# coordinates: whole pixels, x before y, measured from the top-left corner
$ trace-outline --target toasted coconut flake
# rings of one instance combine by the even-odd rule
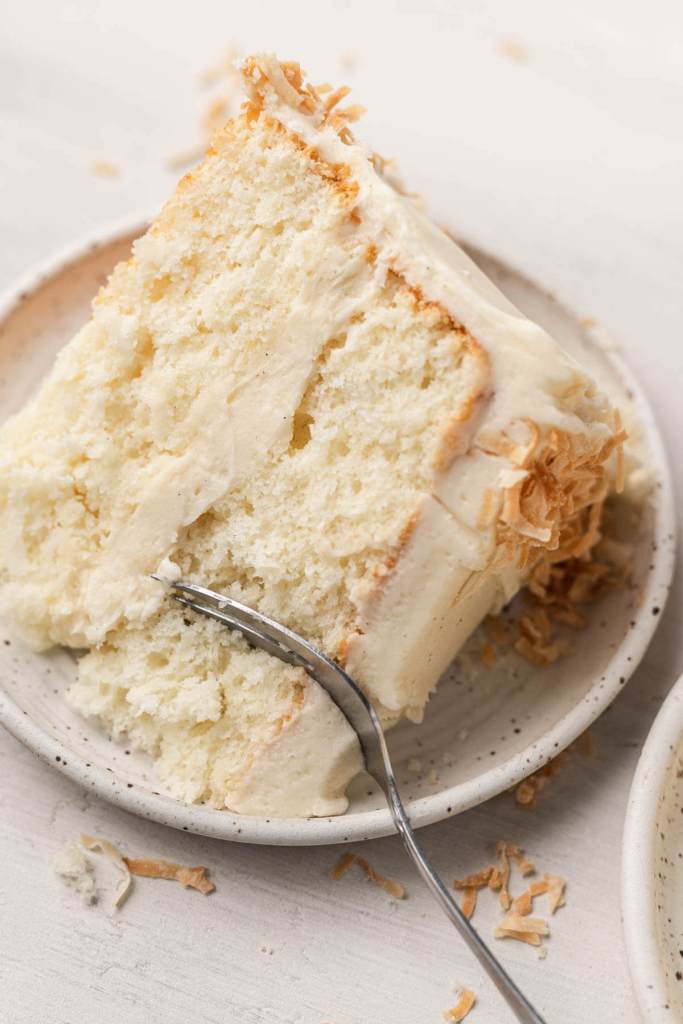
[[[453,888],[460,891],[473,888],[474,890],[485,888],[489,885],[491,877],[495,869],[494,865],[488,865],[476,873],[470,875],[463,879],[456,879],[453,883]]]
[[[476,909],[479,890],[487,887],[499,895],[499,902],[506,914],[494,929],[495,938],[508,938],[538,947],[542,946],[542,939],[550,934],[547,921],[532,916],[534,899],[547,894],[550,913],[554,913],[564,902],[565,881],[558,876],[546,873],[543,877],[530,882],[526,889],[512,898],[510,891],[511,865],[515,865],[524,878],[536,873],[535,865],[517,844],[500,841],[496,845],[497,864],[487,865],[477,872],[453,882],[453,889],[462,892],[461,909],[468,919],[472,917]]]
[[[282,64],[269,55],[262,55],[257,59],[261,70],[283,103],[296,109],[300,107],[303,98],[300,91],[302,76],[300,68],[291,62]]]
[[[463,894],[460,907],[464,916],[469,920],[473,916],[477,903],[477,888],[473,887],[468,887],[463,890]]]
[[[444,1021],[458,1023],[464,1020],[476,1003],[476,993],[468,989],[462,989],[459,993],[458,1002],[452,1007],[443,1013]]]
[[[531,569],[524,594],[528,610],[515,621],[518,635],[514,644],[517,652],[536,665],[546,665],[567,653],[570,645],[558,639],[557,628],[560,624],[576,629],[584,628],[587,621],[584,609],[612,589],[626,585],[628,577],[628,558],[624,559],[621,545],[617,548],[605,534],[609,529],[608,512],[602,495],[595,503],[582,510],[579,516],[563,528],[558,549],[544,554]]]
[[[321,125],[328,124],[335,130],[344,143],[354,142],[353,136],[348,126],[350,122],[356,121],[364,112],[364,108],[357,104],[338,109],[338,105],[351,91],[346,85],[333,90],[327,83],[316,86],[306,83],[300,66],[293,62],[280,63],[272,57],[265,55],[246,59],[242,69],[252,105],[258,111],[263,106],[263,82],[267,80],[283,102],[316,118]]]
[[[518,845],[507,843],[508,856],[515,862],[524,878],[535,873],[536,869],[535,864],[528,858],[524,854],[523,850]]]
[[[541,938],[550,935],[549,925],[543,919],[526,916],[511,910],[494,929],[494,938],[510,938],[537,946],[541,944]]]
[[[367,112],[365,107],[360,104],[351,104],[337,111],[337,117],[348,123],[352,123],[357,121]]]
[[[80,844],[88,850],[105,854],[117,867],[121,872],[123,877],[120,882],[114,898],[114,908],[120,908],[129,895],[132,883],[131,874],[125,859],[111,842],[103,838],[80,834],[79,839]]]
[[[530,914],[533,908],[532,898],[530,889],[525,890],[518,896],[513,899],[511,907],[512,911],[523,916]]]
[[[341,879],[355,862],[356,860],[356,854],[348,852],[343,854],[335,866],[330,870],[330,878],[335,881]]]
[[[499,521],[499,560],[501,564],[516,560],[519,567],[524,568],[545,557],[555,561],[589,550],[597,538],[591,531],[595,521],[589,522],[584,513],[605,499],[610,483],[605,465],[612,452],[620,449],[625,436],[617,420],[613,432],[606,441],[593,440],[555,428],[546,431],[542,438],[537,424],[525,417],[510,426],[512,434],[519,433],[517,424],[522,424],[529,434],[529,441],[521,443],[510,435],[485,438],[481,446],[487,452],[507,459],[526,473],[524,479],[517,479],[505,489]],[[577,380],[568,390],[580,391],[581,383]]]
[[[531,883],[528,888],[513,900],[511,910],[523,916],[530,914],[533,908],[533,899],[548,892],[548,883],[545,878]]]
[[[494,937],[501,939],[507,938],[522,942],[533,946],[540,947],[542,943],[541,937],[535,933],[527,932],[522,932],[511,930],[504,930],[497,927],[494,931]]]
[[[509,856],[510,844],[503,842],[496,843],[496,852],[499,862],[499,903],[503,910],[509,910],[511,903],[511,897],[509,891],[510,869],[510,861]]]
[[[494,866],[491,872],[488,885],[489,889],[494,892],[500,892],[503,882],[503,877],[500,867]]]
[[[339,880],[355,862],[359,865],[367,879],[381,888],[391,896],[397,899],[406,899],[406,892],[403,886],[397,881],[385,878],[378,873],[366,859],[354,853],[348,852],[343,855],[335,866],[330,872],[330,877],[335,881]]]
[[[334,107],[350,93],[351,89],[345,85],[334,90],[326,96],[323,102],[323,113],[326,115],[330,114]]]
[[[203,866],[186,867],[163,859],[153,858],[132,858],[122,857],[123,861],[127,866],[131,874],[144,877],[168,879],[177,881],[184,887],[190,887],[206,895],[215,890],[215,886],[206,876],[207,868]]]
[[[547,887],[550,914],[554,914],[561,907],[565,904],[565,898],[566,880],[559,876],[547,873],[544,876],[544,881]]]

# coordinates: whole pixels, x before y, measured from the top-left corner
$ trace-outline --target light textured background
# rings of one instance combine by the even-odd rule
[[[316,80],[346,81],[369,110],[361,131],[381,153],[397,157],[406,180],[427,197],[434,216],[529,274],[582,314],[594,316],[617,339],[656,404],[681,486],[683,349],[680,312],[683,245],[683,8],[674,2],[447,2],[245,3],[55,2],[23,0],[4,7],[0,43],[0,121],[1,135],[0,284],[4,288],[60,247],[133,211],[154,209],[173,185],[166,158],[198,140],[197,121],[206,99],[197,90],[197,74],[232,42],[300,60]],[[325,874],[339,854],[335,849],[287,850],[221,845],[139,821],[78,791],[3,733],[0,737],[0,863],[0,1018],[14,1024],[69,1024],[110,1021],[120,1024],[262,1024],[368,1024],[427,1024],[440,1021],[458,983],[471,984],[481,995],[472,1024],[502,1024],[506,1013],[425,893],[393,838],[368,844],[364,851],[378,869],[405,882],[410,898],[399,905],[352,873],[336,885]],[[621,935],[618,886],[622,822],[628,790],[640,746],[665,692],[683,668],[680,577],[646,663],[594,731],[598,754],[592,759],[575,756],[532,813],[519,811],[509,795],[422,833],[425,845],[448,878],[483,864],[498,837],[521,842],[542,867],[569,877],[568,905],[554,919],[548,959],[539,963],[533,949],[498,943],[498,951],[553,1024],[636,1024]],[[132,855],[155,854],[210,866],[218,889],[209,899],[164,882],[141,881],[123,912],[84,908],[53,876],[49,862],[59,847],[80,830],[107,835]],[[97,159],[118,165],[120,178],[100,179],[90,168]],[[507,39],[523,49],[516,59],[500,50]]]

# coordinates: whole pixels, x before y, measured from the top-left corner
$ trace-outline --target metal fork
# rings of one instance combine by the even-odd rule
[[[382,727],[373,706],[354,681],[330,658],[298,634],[265,615],[230,598],[195,584],[166,580],[156,574],[153,579],[170,587],[176,600],[183,605],[241,632],[250,643],[285,662],[302,668],[323,687],[345,716],[358,736],[367,771],[384,792],[397,830],[407,851],[427,886],[465,942],[522,1024],[544,1024],[543,1018],[531,1005],[463,913],[419,846],[399,794]]]

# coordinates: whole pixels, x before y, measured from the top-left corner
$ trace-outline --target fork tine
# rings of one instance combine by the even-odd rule
[[[224,613],[229,609],[228,613],[235,628],[239,628],[243,624],[279,645],[283,645],[283,635],[286,635],[288,649],[294,648],[298,654],[305,656],[304,649],[296,641],[300,639],[285,627],[252,608],[226,596],[199,585],[182,581],[171,581],[153,575],[153,578],[163,583],[174,591],[176,599],[179,594],[189,595],[188,599],[201,605],[201,610],[208,614],[212,610]]]
[[[222,610],[191,600],[175,593],[172,598],[180,604],[241,632],[249,642],[270,654],[290,664],[306,668],[307,664],[303,658],[251,626]]]

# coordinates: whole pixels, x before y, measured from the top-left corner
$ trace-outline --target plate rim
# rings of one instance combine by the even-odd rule
[[[661,959],[657,933],[655,885],[656,834],[661,795],[670,771],[672,759],[683,734],[683,674],[669,691],[652,724],[639,758],[630,788],[622,838],[621,899],[623,930],[630,976],[640,1011],[647,1024],[662,1024],[662,1007],[668,1002],[668,987]]]
[[[0,679],[0,724],[46,763],[104,799],[132,813],[181,830],[229,841],[288,846],[327,845],[362,841],[392,834],[396,831],[388,808],[321,818],[269,818],[240,815],[199,805],[187,805],[161,793],[130,788],[109,769],[90,765],[57,740],[47,736],[5,692]],[[612,684],[596,687],[562,717],[552,729],[501,764],[458,785],[407,803],[413,827],[419,828],[453,816],[505,791],[545,764],[578,737],[610,704],[642,660],[662,615],[643,615],[636,629],[629,630],[611,662]],[[602,349],[617,376],[631,395],[657,475],[657,499],[654,503],[654,559],[643,592],[643,607],[659,606],[663,610],[667,599],[675,563],[675,511],[672,479],[665,448],[652,409],[635,376],[617,351]],[[0,298],[0,327],[21,303],[53,277],[86,258],[90,253],[144,230],[151,220],[148,211],[121,218],[60,249],[7,289]],[[492,259],[547,296],[567,315],[577,322],[579,318],[563,303],[500,257],[495,257],[465,240],[464,245],[478,257]],[[590,340],[590,331],[581,329]]]

